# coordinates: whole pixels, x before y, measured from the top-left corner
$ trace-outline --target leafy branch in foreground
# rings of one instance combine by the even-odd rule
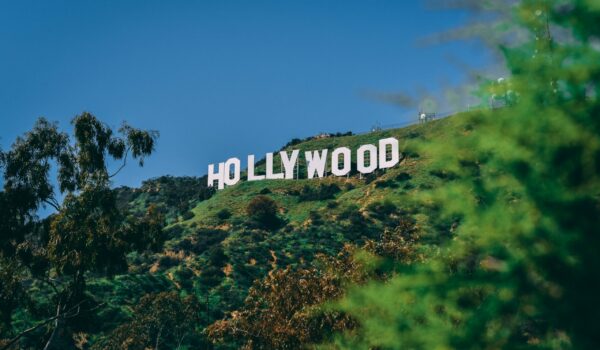
[[[510,7],[510,19],[497,29],[517,30],[526,39],[511,46],[500,46],[512,76],[504,80],[482,87],[485,96],[496,95],[503,89],[511,90],[514,98],[502,108],[470,113],[461,120],[461,129],[445,142],[422,145],[420,153],[431,158],[439,167],[456,175],[447,185],[424,196],[425,203],[440,203],[446,216],[460,218],[452,240],[423,263],[383,284],[374,282],[365,287],[355,289],[339,303],[339,310],[349,313],[359,321],[358,331],[341,336],[335,343],[338,348],[421,349],[597,349],[600,343],[600,326],[598,322],[600,286],[596,277],[600,262],[597,250],[600,244],[596,220],[600,213],[600,102],[600,52],[594,44],[600,36],[600,8],[597,1],[552,1],[524,0]],[[562,38],[552,37],[552,31],[561,32]]]

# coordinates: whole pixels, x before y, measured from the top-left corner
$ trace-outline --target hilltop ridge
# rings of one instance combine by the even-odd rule
[[[358,247],[376,241],[406,224],[419,240],[419,249],[425,251],[449,238],[456,221],[442,218],[437,204],[424,202],[420,195],[453,180],[452,174],[433,164],[426,148],[419,146],[429,141],[442,146],[446,138],[462,136],[469,129],[460,114],[446,118],[403,128],[375,131],[359,135],[335,134],[290,142],[280,149],[306,151],[338,148],[342,145],[351,149],[353,164],[357,147],[366,144],[375,144],[381,139],[393,137],[399,141],[400,163],[394,167],[362,175],[354,171],[344,177],[329,176],[322,178],[306,179],[306,159],[299,157],[299,179],[243,181],[219,191],[207,186],[207,177],[185,177],[163,176],[143,181],[141,188],[119,187],[114,189],[119,208],[129,215],[142,217],[149,209],[156,209],[164,215],[166,224],[163,230],[164,248],[158,253],[147,251],[130,253],[127,257],[128,273],[107,277],[90,276],[87,286],[91,297],[107,302],[97,316],[98,328],[89,333],[91,343],[110,333],[119,325],[127,323],[142,295],[174,291],[182,295],[194,295],[205,304],[200,311],[198,328],[203,329],[243,306],[252,285],[279,270],[310,268],[315,260],[324,256],[335,257],[350,245]],[[40,285],[35,289],[34,296],[42,301],[49,292],[46,286]],[[263,159],[256,164],[257,174],[265,174],[265,163]],[[199,347],[207,343],[206,339],[196,339]],[[273,158],[276,165],[280,160],[277,152]],[[32,320],[17,320],[25,324]]]
[[[346,146],[354,150],[360,145],[375,142],[380,138],[395,137],[399,140],[402,159],[398,166],[363,176],[356,173],[340,178],[331,176],[320,179],[268,180],[253,182],[244,181],[216,192],[206,186],[206,177],[162,177],[145,181],[140,189],[118,188],[119,198],[133,212],[142,212],[151,205],[159,206],[166,213],[168,225],[165,230],[168,236],[164,252],[153,256],[134,255],[130,257],[133,272],[143,275],[163,276],[180,289],[186,289],[193,293],[208,294],[214,302],[209,320],[213,320],[240,305],[253,281],[264,277],[271,269],[306,265],[318,254],[336,254],[347,243],[359,245],[366,240],[378,238],[381,233],[394,227],[399,217],[406,216],[414,220],[424,239],[435,243],[444,237],[443,232],[450,232],[452,223],[433,219],[436,205],[426,208],[418,206],[414,200],[421,191],[439,186],[451,180],[451,176],[437,169],[430,163],[426,154],[420,154],[416,143],[427,140],[441,142],[460,128],[461,117],[456,116],[398,129],[385,130],[359,135],[334,136],[291,143],[281,150],[298,149],[302,151]],[[249,203],[258,196],[265,196],[275,201],[280,222],[277,227],[265,228],[250,219],[247,211]],[[258,162],[257,170],[264,173],[264,162]]]

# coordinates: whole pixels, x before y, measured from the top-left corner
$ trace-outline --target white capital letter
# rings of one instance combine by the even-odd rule
[[[263,175],[255,175],[255,156],[253,155],[248,155],[248,181],[253,181],[262,180],[266,177]]]
[[[230,158],[225,162],[224,169],[225,171],[223,176],[224,182],[227,185],[235,185],[240,179],[240,160],[237,158]],[[231,170],[231,166],[233,166],[233,179],[231,176],[232,171]]]
[[[308,178],[312,180],[316,171],[318,177],[323,177],[326,165],[327,155],[328,149],[321,150],[321,154],[319,154],[319,151],[309,151],[305,152],[305,157],[307,162],[307,166]]]
[[[284,178],[284,174],[280,172],[281,173],[273,173],[273,153],[267,153],[266,156],[266,178],[269,179],[282,179]]]
[[[293,175],[295,165],[296,165],[297,160],[299,152],[299,150],[293,150],[292,153],[291,158],[288,158],[288,154],[284,151],[280,152],[280,156],[282,160],[284,166],[285,172],[285,179],[293,179],[294,173]]]
[[[393,137],[388,138],[379,140],[379,168],[384,169],[394,167],[399,161],[399,144],[397,139]],[[387,156],[388,146],[392,147],[391,148],[391,159],[387,160]]]
[[[222,162],[218,164],[218,171],[216,174],[214,171],[214,164],[209,164],[208,169],[208,182],[207,186],[209,187],[213,187],[215,179],[216,180],[218,180],[218,189],[223,189],[224,187],[223,175],[224,173],[224,163]]]
[[[336,176],[345,176],[350,172],[351,168],[351,150],[346,147],[341,147],[336,149],[332,152],[331,161],[331,165],[332,173]],[[339,170],[339,156],[343,154],[343,168]]]
[[[371,144],[367,144],[362,146],[358,148],[357,153],[357,169],[360,173],[365,174],[372,173],[377,167],[377,147]],[[365,164],[365,152],[369,152],[369,164],[367,167]]]

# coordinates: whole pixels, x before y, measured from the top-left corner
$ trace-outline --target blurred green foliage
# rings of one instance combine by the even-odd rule
[[[354,289],[339,304],[339,308],[354,315],[361,323],[359,330],[338,338],[337,348],[417,349],[597,349],[600,345],[599,302],[600,239],[597,223],[599,213],[600,171],[600,49],[600,1],[553,1],[525,0],[507,8],[503,19],[495,29],[506,28],[508,34],[518,31],[523,40],[501,46],[511,77],[487,83],[481,87],[482,96],[504,99],[501,107],[469,113],[462,118],[461,124],[444,143],[434,141],[422,144],[419,151],[431,155],[434,166],[453,175],[446,185],[421,194],[422,203],[438,203],[443,217],[456,219],[458,224],[449,241],[430,253],[424,263],[418,264],[385,282]]]

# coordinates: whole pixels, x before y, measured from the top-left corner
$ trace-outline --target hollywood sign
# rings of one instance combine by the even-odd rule
[[[356,170],[362,174],[369,174],[378,169],[385,169],[393,167],[400,162],[399,141],[395,138],[391,137],[378,140],[378,145],[368,144],[360,146],[356,151]],[[328,149],[304,152],[308,179],[321,178],[326,175],[327,161],[330,158],[330,166],[332,175],[341,177],[347,175],[352,171],[351,150],[347,147],[340,147],[333,150],[328,157]],[[266,153],[266,167],[264,175],[255,174],[255,155],[247,155],[247,181],[258,181],[268,179],[294,179],[294,171],[298,165],[300,150],[292,150],[291,154],[286,151],[279,152],[281,159],[281,171],[275,173],[273,163],[274,153]],[[241,178],[241,162],[239,158],[230,158],[226,161],[219,163],[217,167],[213,164],[208,165],[208,187],[214,186],[214,182],[218,181],[218,189],[223,189],[225,185],[230,186],[237,184]]]

